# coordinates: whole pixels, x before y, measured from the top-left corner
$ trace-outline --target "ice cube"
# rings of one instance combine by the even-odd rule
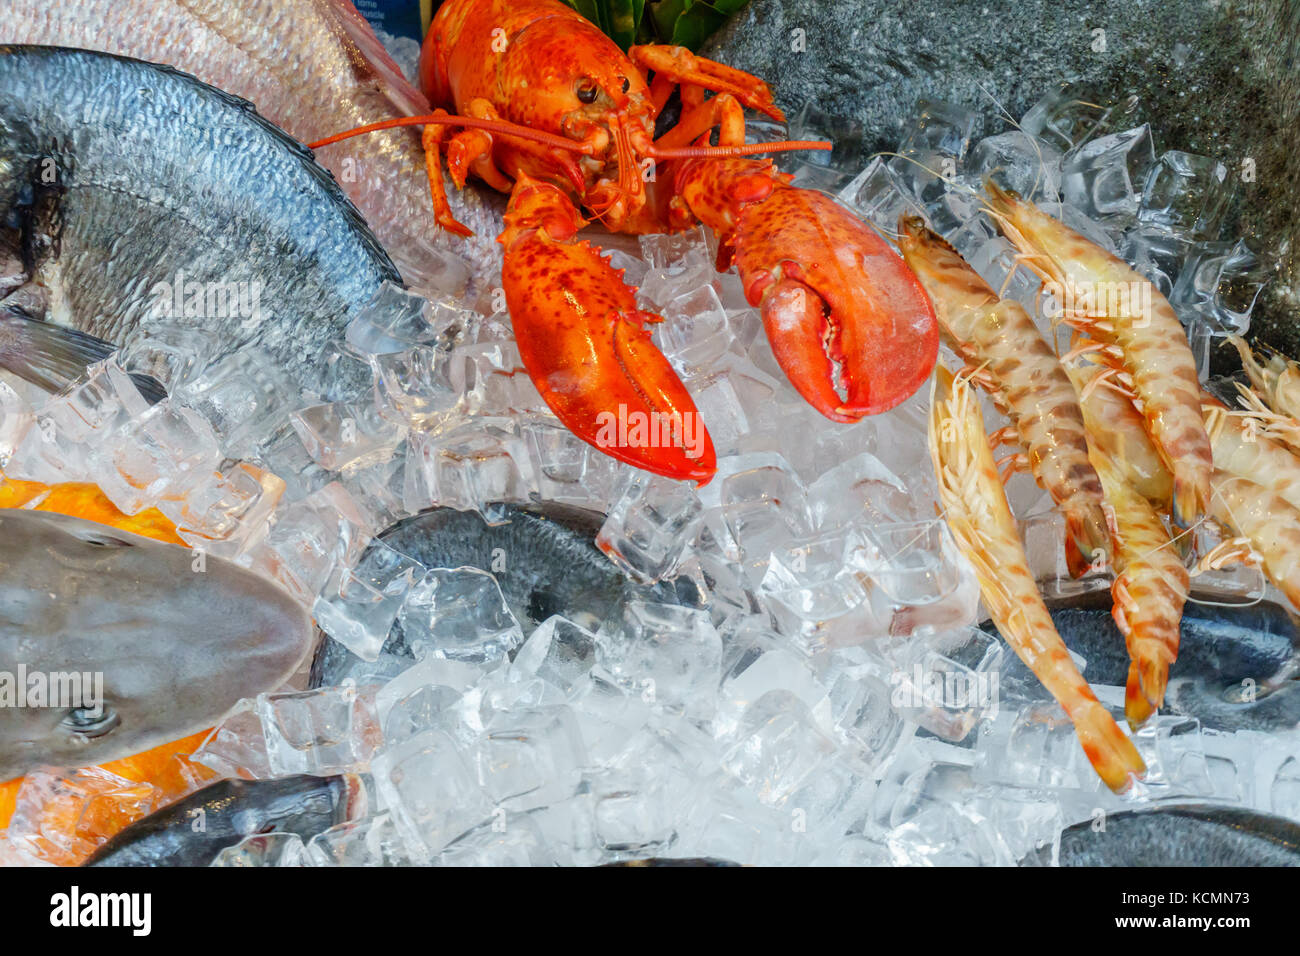
[[[439,506],[481,510],[492,502],[528,500],[535,485],[528,450],[519,432],[519,424],[515,419],[479,417],[439,434],[416,433],[411,436],[403,504],[411,511],[418,511],[436,502]]]
[[[255,709],[256,701],[243,699],[233,708],[193,754],[191,758],[196,764],[210,769],[220,775],[242,779],[270,779],[272,773],[261,719]]]
[[[924,217],[925,209],[882,158],[876,157],[838,192],[838,198],[884,236],[892,240],[897,238],[899,217],[904,214]]]
[[[1115,124],[1135,117],[1139,104],[1135,96],[1117,105],[1108,107],[1099,105],[1093,92],[1076,84],[1069,84],[1054,90],[1036,103],[1023,117],[1019,125],[1021,130],[1028,135],[1048,142],[1064,152],[1110,130]]]
[[[235,844],[220,851],[209,864],[213,867],[298,867],[308,865],[306,850],[301,837],[293,832],[269,832],[271,833],[249,835]]]
[[[655,326],[653,332],[653,340],[681,375],[689,374],[693,369],[707,366],[727,351],[732,339],[727,314],[715,289],[710,283],[687,290],[666,302],[660,312],[665,321]]]
[[[285,492],[285,483],[277,475],[246,462],[226,462],[209,480],[201,483],[179,501],[160,502],[160,509],[175,524],[177,533],[186,543],[205,552],[229,559],[239,558],[262,542],[269,532],[271,516]]]
[[[121,427],[113,444],[99,447],[95,457],[94,476],[101,490],[124,513],[135,514],[164,500],[179,501],[192,489],[208,481],[223,457],[212,429],[204,418],[169,398],[157,404]]]
[[[588,676],[596,661],[597,635],[560,616],[555,614],[538,626],[520,649],[512,664],[512,672],[521,676],[539,677],[556,687],[570,699],[587,689]]]
[[[213,356],[219,353],[221,344],[216,333],[196,326],[191,322],[187,324],[159,321],[144,326],[128,339],[116,358],[126,372],[143,374],[155,378],[170,394],[183,389],[209,365]]]
[[[568,706],[549,707],[517,707],[495,713],[482,737],[476,741],[467,758],[477,773],[479,784],[497,806],[512,812],[522,812],[565,800],[576,792],[586,757],[580,730],[573,712]]]
[[[653,582],[671,576],[698,532],[702,515],[702,505],[693,487],[687,483],[638,472],[628,475],[621,494],[611,507],[596,539],[597,546],[620,568],[642,581]]]
[[[941,636],[919,643],[909,641],[895,658],[895,668],[890,675],[891,703],[900,714],[944,740],[960,742],[966,739],[981,718],[996,718],[1000,699],[1000,670],[1003,648],[993,637],[974,627],[953,631],[954,641]],[[945,640],[945,655],[927,645],[941,640]],[[964,652],[970,663],[955,658]]]
[[[306,847],[307,859],[312,865],[365,866],[396,866],[409,864],[409,859],[389,813],[381,813],[364,820],[343,823],[313,836]]]
[[[372,537],[372,528],[342,485],[332,482],[302,501],[291,505],[281,511],[267,541],[272,572],[278,581],[305,604],[311,606],[332,579],[336,593],[344,569],[354,566]]]
[[[920,100],[917,105],[917,112],[905,129],[899,152],[904,155],[928,151],[960,160],[965,154],[971,138],[981,123],[980,115],[961,106],[949,102]]]
[[[414,346],[403,350],[371,357],[370,361],[377,380],[382,414],[413,426],[432,425],[448,417],[458,404],[459,396],[444,380],[445,351],[427,346]]]
[[[599,663],[626,690],[648,696],[655,707],[696,719],[707,720],[712,716],[716,702],[716,692],[721,676],[721,641],[706,612],[685,607],[631,600],[624,606],[621,624],[617,630],[601,631],[598,656]]]
[[[419,562],[377,540],[373,542],[358,566],[344,571],[337,594],[324,594],[316,600],[313,611],[319,628],[365,661],[376,661],[412,585],[424,575],[425,569]]]
[[[111,834],[147,815],[161,803],[163,793],[151,784],[123,778],[99,766],[70,771],[40,770],[31,772],[21,779],[7,831],[10,841],[23,852],[37,859],[56,865],[77,866]]]
[[[968,166],[972,174],[982,180],[986,176],[991,176],[1000,185],[1015,192],[1031,202],[1055,202],[1060,194],[1062,152],[1057,146],[1045,140],[1035,138],[1020,130],[1014,130],[981,139],[973,148]]]
[[[1136,222],[1141,187],[1154,160],[1154,151],[1149,125],[1144,124],[1136,128],[1090,140],[1067,153],[1062,162],[1062,191],[1065,200],[1090,218],[1109,226],[1122,228]]]
[[[1266,279],[1260,261],[1241,239],[1234,243],[1207,242],[1194,244],[1169,298],[1170,303],[1181,315],[1190,312],[1198,314],[1224,334],[1244,334],[1249,330],[1251,310]]]
[[[508,608],[494,575],[476,568],[463,567],[457,569],[431,568],[410,591],[398,615],[405,639],[418,658],[428,655],[472,663],[484,663],[501,659],[524,641],[519,623]]]
[[[260,349],[250,348],[231,353],[208,367],[174,394],[174,398],[202,416],[211,427],[228,455],[238,457],[250,456],[266,433],[284,420],[300,393],[274,359]]]
[[[1151,281],[1159,292],[1168,299],[1181,272],[1186,258],[1193,245],[1187,239],[1143,226],[1126,233],[1120,252],[1123,259],[1133,265],[1134,269]]]
[[[377,788],[410,854],[417,860],[426,861],[461,835],[490,818],[494,805],[478,784],[475,774],[458,751],[456,743],[442,731],[430,730],[386,749],[372,760],[372,772]]]
[[[800,477],[787,467],[769,465],[729,474],[721,480],[720,502],[727,532],[738,548],[752,582],[758,584],[766,572],[769,557],[773,551],[785,551],[794,541],[810,536],[813,529],[807,501],[807,494]]]
[[[808,661],[770,639],[753,645],[729,670],[723,681],[719,697],[719,711],[714,725],[716,734],[725,735],[736,732],[750,706],[770,691],[781,690],[794,694],[804,705],[815,725],[829,736],[834,731],[831,702],[826,688],[821,685]]]
[[[752,791],[766,806],[783,807],[789,798],[817,768],[821,762],[831,759],[835,751],[834,742],[819,730],[807,707],[794,693],[784,690],[770,690],[750,705],[736,734],[738,739],[723,756],[721,762],[724,769]]]
[[[357,312],[347,327],[346,338],[348,346],[361,355],[376,355],[400,352],[417,345],[448,344],[459,337],[471,337],[480,319],[472,310],[462,309],[441,301],[432,302],[422,295],[385,280],[368,304]]]
[[[554,865],[555,861],[545,844],[541,831],[536,822],[526,815],[513,814],[497,818],[456,840],[432,861],[433,866],[467,867],[534,866]]]
[[[354,685],[292,693],[262,694],[257,699],[256,710],[262,722],[270,771],[273,776],[308,774],[322,776],[365,769],[372,755],[384,742],[375,708],[373,688],[358,690]]]
[[[1147,174],[1143,187],[1139,219],[1144,224],[1182,237],[1213,241],[1220,238],[1225,216],[1235,195],[1235,180],[1229,177],[1226,166],[1218,160],[1180,151],[1172,150],[1163,153]]]
[[[337,402],[315,405],[292,412],[290,421],[312,458],[327,469],[359,468],[389,458],[404,435],[404,427],[380,417],[371,405],[358,405]]]

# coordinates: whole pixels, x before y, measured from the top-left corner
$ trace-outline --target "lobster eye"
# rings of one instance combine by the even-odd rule
[[[581,85],[577,90],[576,94],[579,100],[585,104],[590,104],[595,102],[599,92],[598,88],[595,84],[588,80]]]
[[[626,77],[622,77],[622,93],[626,94],[630,88],[630,81]]]

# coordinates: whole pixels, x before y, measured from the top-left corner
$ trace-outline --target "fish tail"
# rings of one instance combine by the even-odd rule
[[[1110,713],[1101,703],[1094,699],[1083,703],[1071,711],[1070,716],[1087,758],[1103,781],[1113,792],[1122,793],[1130,788],[1134,778],[1139,778],[1146,773],[1146,766],[1131,739],[1124,733]]]

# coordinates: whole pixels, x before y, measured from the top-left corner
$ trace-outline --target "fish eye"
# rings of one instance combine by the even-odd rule
[[[70,710],[62,719],[62,726],[73,733],[85,738],[94,739],[104,736],[113,731],[120,724],[120,719],[113,708],[104,704],[101,708],[78,707]]]
[[[592,79],[586,79],[581,83],[577,89],[576,94],[581,103],[588,104],[594,103],[600,91]]]

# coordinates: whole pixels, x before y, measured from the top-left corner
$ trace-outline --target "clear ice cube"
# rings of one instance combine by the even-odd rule
[[[431,568],[410,591],[398,615],[406,641],[418,658],[428,655],[472,663],[484,663],[503,658],[524,642],[519,623],[508,607],[494,576],[477,568],[463,567],[457,569]]]

